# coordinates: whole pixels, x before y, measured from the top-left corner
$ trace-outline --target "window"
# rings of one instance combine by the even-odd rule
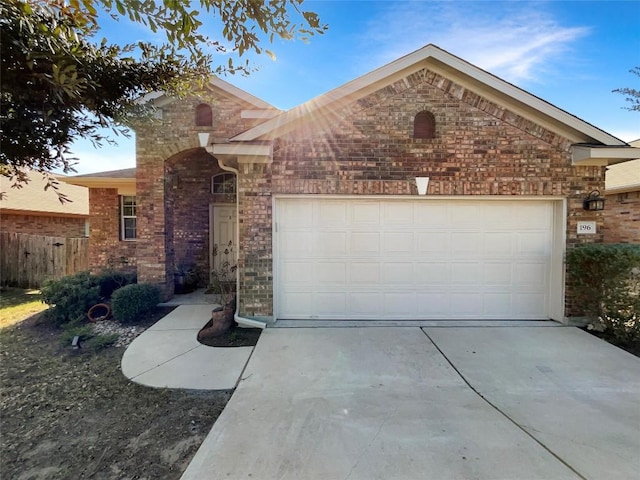
[[[212,109],[210,105],[206,104],[200,104],[196,107],[195,116],[195,126],[212,126],[213,120]]]
[[[135,240],[137,236],[136,199],[136,196],[121,196],[120,214],[121,218],[121,240]]]
[[[414,122],[414,139],[431,139],[435,138],[435,117],[431,112],[423,111],[418,113],[415,117]]]
[[[211,192],[214,196],[214,200],[217,202],[226,203],[235,203],[236,199],[236,174],[226,172],[214,175],[212,178]]]

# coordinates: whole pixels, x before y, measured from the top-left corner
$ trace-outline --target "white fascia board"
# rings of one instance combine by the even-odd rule
[[[215,76],[212,76],[209,83],[214,86],[228,93],[229,94],[255,106],[260,109],[276,109],[272,105],[227,82]]]
[[[271,119],[281,114],[282,112],[278,110],[270,110],[241,110],[241,118],[252,119]]]
[[[582,165],[586,166],[593,165],[597,165],[604,166],[623,162],[633,160],[640,158],[640,148],[628,146],[614,147],[600,147],[584,145],[575,145],[571,146],[572,162],[573,165]]]

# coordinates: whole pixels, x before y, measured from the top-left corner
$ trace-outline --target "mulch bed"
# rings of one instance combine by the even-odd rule
[[[0,382],[2,389],[0,400],[0,470],[2,478],[27,479],[179,479],[181,475],[231,396],[232,391],[191,391],[148,388],[131,382],[121,374],[120,363],[124,348],[109,347],[96,353],[74,350],[60,343],[61,331],[33,317],[14,326],[0,330]],[[148,327],[172,309],[158,309],[140,322]]]
[[[201,344],[213,347],[232,347],[255,346],[263,330],[256,328],[243,328],[235,326],[224,334],[218,337],[205,337],[198,340]],[[203,330],[211,326],[213,322],[210,320],[203,328]]]

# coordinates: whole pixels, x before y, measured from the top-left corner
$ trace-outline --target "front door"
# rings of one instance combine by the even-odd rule
[[[222,204],[210,204],[210,250],[211,254],[210,261],[213,270],[219,270],[221,262],[227,260],[234,263],[237,258],[236,232],[237,224],[237,214],[236,205]],[[232,254],[228,257],[224,255],[224,252],[231,242],[232,248]],[[218,255],[212,255],[216,246],[218,251]]]

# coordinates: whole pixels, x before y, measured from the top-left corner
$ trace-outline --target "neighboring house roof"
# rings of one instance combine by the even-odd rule
[[[231,142],[246,142],[271,139],[297,128],[310,121],[316,123],[321,119],[335,114],[348,104],[378,90],[394,83],[409,75],[426,68],[469,89],[517,114],[564,136],[576,144],[584,144],[580,157],[574,160],[582,163],[594,159],[601,161],[608,159],[613,163],[634,157],[626,157],[618,150],[606,151],[587,148],[596,145],[629,147],[625,142],[565,111],[445,51],[434,45],[430,44],[414,52],[358,78],[254,127],[232,138]]]
[[[91,188],[113,188],[117,189],[119,194],[124,195],[135,195],[136,189],[136,168],[123,169],[72,176],[65,179],[66,182],[75,185],[82,185]]]
[[[620,164],[610,166],[607,170],[605,183],[606,187],[606,194],[613,194],[626,192],[640,190],[640,159],[630,161]],[[628,143],[634,147],[640,147],[640,139]]]
[[[30,182],[22,184],[22,188],[12,188],[12,182],[4,176],[0,176],[0,191],[4,192],[4,196],[0,201],[0,210],[5,213],[32,215],[60,216],[73,217],[86,217],[89,213],[88,188],[72,185],[66,183],[67,177],[55,175],[58,181],[58,192],[66,196],[69,202],[61,203],[53,188],[45,189],[47,181],[41,173],[30,171],[26,174]]]

